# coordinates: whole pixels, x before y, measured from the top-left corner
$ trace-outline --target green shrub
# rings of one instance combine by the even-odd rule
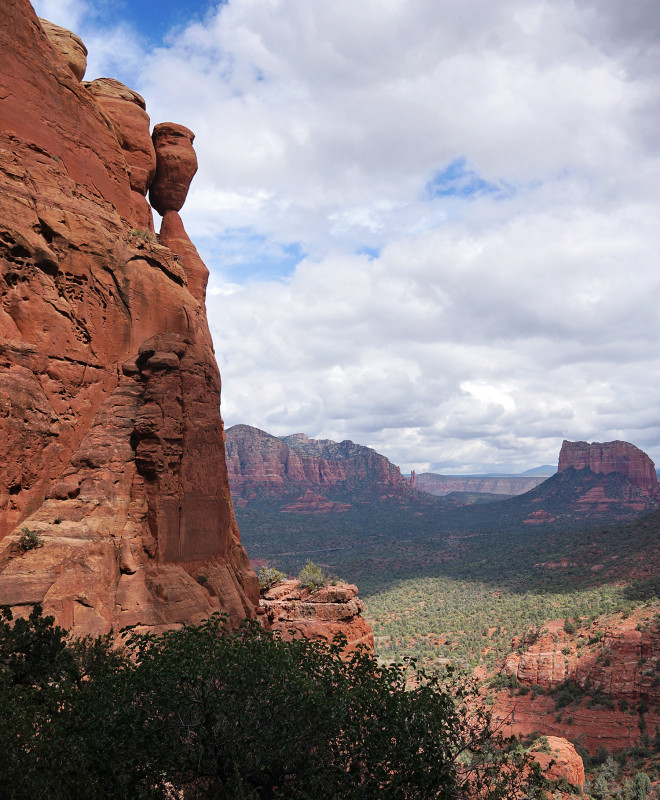
[[[260,588],[267,590],[277,583],[287,579],[287,575],[281,571],[273,567],[269,567],[263,566],[258,573]]]
[[[308,588],[313,592],[329,584],[332,579],[323,569],[320,565],[308,560],[297,576],[299,581],[302,586]]]
[[[21,536],[18,543],[19,547],[23,553],[37,548],[43,546],[43,539],[37,535],[36,531],[31,531],[28,527],[23,527]]]

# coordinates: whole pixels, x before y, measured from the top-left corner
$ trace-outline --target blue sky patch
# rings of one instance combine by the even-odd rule
[[[490,182],[481,177],[476,171],[469,167],[466,158],[462,156],[454,160],[444,169],[436,173],[426,185],[425,190],[426,197],[430,200],[443,197],[455,197],[469,199],[477,196],[488,195],[499,195],[503,198],[511,196],[514,188],[503,182]]]
[[[356,251],[356,255],[360,255],[364,254],[368,256],[371,261],[380,257],[381,248],[367,247],[369,246],[363,246]]]
[[[210,241],[200,242],[205,258],[208,258],[207,266],[220,270],[226,280],[240,284],[264,280],[281,280],[292,275],[296,267],[306,256],[301,244],[296,242],[287,244],[274,241],[247,228],[238,228],[224,231],[222,235]]]
[[[122,20],[129,24],[141,37],[153,46],[161,45],[171,29],[183,27],[195,20],[202,20],[207,12],[222,4],[226,4],[226,0],[175,0],[141,0],[135,3],[128,0],[116,0],[111,3],[105,2],[97,3],[93,12],[95,17],[103,24],[113,25]]]

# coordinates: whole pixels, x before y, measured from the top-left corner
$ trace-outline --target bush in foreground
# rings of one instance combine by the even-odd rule
[[[331,647],[303,640],[285,642],[251,622],[232,632],[218,615],[201,624],[158,635],[129,635],[124,653],[112,649],[109,638],[66,643],[64,632],[38,612],[12,626],[8,614],[0,626],[0,729],[4,732],[0,755],[0,797],[15,800],[40,797],[94,800],[166,797],[248,799],[389,800],[474,797],[503,798],[531,797],[535,791],[523,753],[511,749],[490,729],[488,714],[476,703],[472,689],[455,681],[442,685],[440,678],[409,666],[381,667],[370,654],[358,653],[347,663],[340,658],[342,641]]]

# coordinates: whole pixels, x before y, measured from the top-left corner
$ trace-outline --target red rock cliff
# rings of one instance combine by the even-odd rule
[[[358,592],[356,585],[342,583],[326,586],[314,592],[304,587],[296,580],[281,581],[265,592],[260,602],[260,620],[267,630],[279,631],[285,640],[300,638],[325,641],[330,644],[338,633],[345,635],[348,643],[342,655],[348,656],[361,646],[372,652],[375,646],[373,631],[362,615],[364,606],[357,596]]]
[[[84,47],[48,39],[27,0],[1,0],[0,53],[0,461],[0,602],[23,614],[37,601],[78,634],[95,634],[133,624],[156,628],[203,618],[215,610],[225,610],[235,619],[256,614],[259,586],[240,543],[229,493],[219,406],[220,381],[203,304],[204,268],[177,215],[190,177],[192,134],[186,138],[178,172],[176,144],[167,151],[168,169],[157,179],[161,208],[177,217],[172,223],[174,248],[163,246],[150,231],[151,214],[145,196],[154,173],[159,146],[150,144],[147,115],[140,97],[112,80],[80,84],[84,67],[77,64]],[[19,542],[25,530],[36,533],[40,546],[26,551]]]
[[[559,456],[558,471],[561,472],[571,467],[577,470],[587,467],[593,472],[599,474],[618,473],[626,477],[634,484],[648,494],[654,494],[658,488],[658,482],[654,464],[647,454],[632,444],[621,441],[601,443],[574,442],[564,441]]]
[[[347,441],[337,443],[330,440],[314,440],[301,433],[279,438],[248,425],[237,425],[227,430],[227,462],[232,492],[239,497],[248,498],[253,492],[264,490],[275,495],[295,491],[305,492],[311,489],[320,492],[331,487],[337,487],[359,493],[364,491],[380,497],[411,493],[410,485],[397,467],[372,449]]]

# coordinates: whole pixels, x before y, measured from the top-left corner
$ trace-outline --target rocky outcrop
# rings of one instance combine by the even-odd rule
[[[374,652],[374,640],[373,631],[362,615],[364,605],[357,597],[358,591],[356,586],[343,583],[326,586],[313,592],[303,586],[296,580],[287,580],[276,584],[264,593],[260,601],[259,618],[266,629],[280,632],[284,639],[304,638],[331,643],[337,634],[344,634],[348,644],[341,655],[348,656],[360,646]]]
[[[654,464],[647,454],[632,444],[621,441],[601,443],[574,442],[564,441],[560,452],[558,468],[559,473],[571,468],[578,470],[587,468],[597,474],[617,473],[627,478],[630,482],[649,495],[655,494],[658,489],[658,482]]]
[[[154,159],[147,142],[148,118],[136,94],[111,80],[82,85],[62,58],[56,55],[27,0],[0,0],[4,20],[0,33],[0,302],[0,603],[23,615],[37,602],[77,634],[98,634],[130,624],[155,629],[199,620],[216,610],[225,610],[236,620],[257,613],[258,583],[240,543],[229,492],[219,409],[220,381],[203,303],[192,293],[190,277],[199,266],[158,241],[148,230],[135,230],[135,196],[145,197]],[[28,550],[20,545],[26,530],[35,546]]]
[[[531,756],[540,766],[544,777],[549,781],[566,783],[570,786],[582,791],[585,780],[585,774],[583,761],[572,743],[563,738],[554,736],[546,736],[534,745],[530,752]]]
[[[495,494],[500,494],[510,496],[520,495],[536,487],[548,478],[544,477],[469,477],[447,476],[430,473],[415,474],[414,488],[438,496],[443,496],[453,492],[465,492]]]
[[[45,19],[39,18],[40,25],[52,47],[64,61],[78,81],[82,81],[86,71],[88,51],[81,39],[72,32]]]
[[[546,623],[534,643],[513,642],[514,651],[505,660],[503,672],[522,686],[524,690],[497,692],[495,710],[497,719],[505,722],[511,732],[526,734],[534,731],[565,736],[580,742],[594,753],[601,745],[610,750],[620,750],[638,743],[644,731],[654,732],[660,724],[660,634],[658,622],[660,605],[641,607],[627,617],[620,615],[598,619],[571,632],[566,632],[563,619]],[[534,692],[525,691],[525,687],[536,687]]]
[[[305,494],[311,490],[317,497],[331,490],[351,492],[354,497],[368,496],[373,499],[402,496],[408,497],[412,490],[398,468],[372,449],[347,441],[337,443],[330,440],[313,440],[302,433],[280,438],[246,425],[236,425],[226,431],[227,462],[232,493],[239,498],[248,499],[265,493],[275,497],[295,493],[301,493],[295,501],[308,508],[314,496]]]
[[[160,233],[160,241],[179,257],[185,267],[189,290],[198,302],[204,304],[208,279],[208,271],[186,233],[179,213],[185,201],[190,184],[197,170],[197,158],[193,148],[194,134],[186,127],[169,122],[156,125],[153,134],[153,139],[157,162],[157,173],[148,193],[153,206],[163,217]]]
[[[122,150],[128,169],[131,192],[131,212],[130,221],[137,232],[141,231],[154,232],[154,227],[151,209],[146,199],[146,193],[156,174],[156,155],[149,128],[150,122],[144,99],[138,94],[114,79],[101,78],[85,84],[109,119]]]

